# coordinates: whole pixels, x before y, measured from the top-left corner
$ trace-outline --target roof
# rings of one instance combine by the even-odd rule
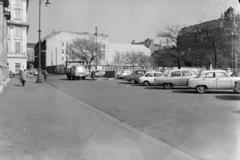
[[[198,29],[213,29],[220,28],[221,26],[221,19],[219,19],[221,18],[217,19],[201,23],[194,25],[190,25],[192,26],[185,27],[181,29],[181,34],[189,33],[193,33],[194,32]]]

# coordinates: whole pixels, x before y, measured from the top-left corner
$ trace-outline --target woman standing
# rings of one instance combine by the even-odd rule
[[[27,77],[27,73],[26,68],[23,72],[22,70],[21,76],[22,82],[22,86],[25,86],[25,84]]]

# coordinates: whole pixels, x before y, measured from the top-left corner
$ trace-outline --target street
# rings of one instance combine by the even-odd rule
[[[140,84],[130,84],[121,80],[93,80],[89,79],[85,80],[67,80],[67,77],[63,75],[49,75],[47,83],[61,91],[102,111],[139,130],[192,156],[204,160],[208,159],[215,160],[237,160],[240,156],[240,138],[239,140],[240,129],[239,125],[240,119],[240,96],[232,91],[210,91],[205,94],[199,94],[194,90],[190,90],[186,88],[175,88],[171,90],[166,90],[156,86],[150,86],[146,87]]]

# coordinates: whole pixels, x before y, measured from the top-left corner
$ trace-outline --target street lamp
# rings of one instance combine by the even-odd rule
[[[39,47],[38,64],[38,72],[37,79],[36,83],[43,83],[43,80],[41,70],[41,5],[44,0],[39,0],[39,31],[38,29],[39,35],[39,39],[38,43]],[[47,0],[45,4],[46,4],[47,8],[48,6],[49,8],[50,4],[49,0]]]
[[[96,41],[96,64],[95,69],[97,70],[98,57],[97,56],[97,35],[98,35],[97,31],[97,27],[95,27],[96,32],[95,30]]]

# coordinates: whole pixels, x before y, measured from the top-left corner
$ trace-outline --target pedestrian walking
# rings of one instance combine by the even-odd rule
[[[91,73],[91,78],[94,79],[95,79],[95,73],[94,68]]]
[[[30,69],[30,76],[32,80],[33,73],[33,69]]]
[[[43,70],[43,73],[45,81],[46,83],[48,73],[47,72],[46,70]]]
[[[27,77],[27,72],[25,68],[24,72],[23,70],[21,74],[22,76],[21,75],[22,86],[25,86],[25,84]]]
[[[10,69],[9,73],[9,77],[12,78],[13,77],[13,73]]]

